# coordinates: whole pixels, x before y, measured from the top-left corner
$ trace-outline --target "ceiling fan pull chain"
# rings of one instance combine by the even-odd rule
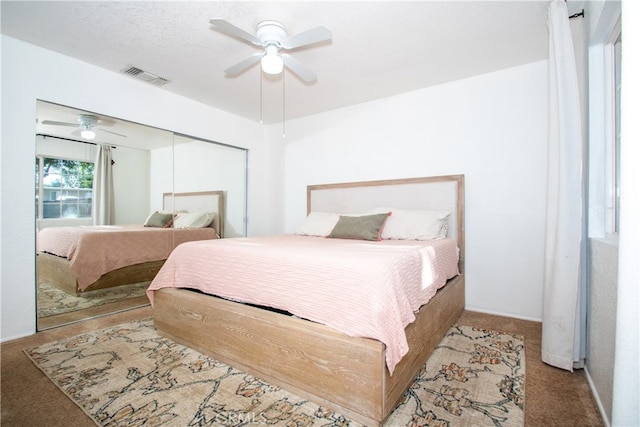
[[[259,98],[260,98],[259,103],[259,121],[261,125],[263,122],[263,74],[262,69],[260,69],[259,76],[259,93],[260,91]]]
[[[283,72],[282,75],[282,138],[286,138],[285,125],[285,117],[286,119],[285,112],[285,77],[286,73]]]

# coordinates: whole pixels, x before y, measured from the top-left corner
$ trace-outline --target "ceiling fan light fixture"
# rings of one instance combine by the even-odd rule
[[[262,70],[266,73],[275,75],[280,74],[283,70],[284,65],[283,60],[278,51],[277,46],[271,45],[266,47],[265,51],[265,55],[261,58],[261,64]]]
[[[89,140],[93,140],[96,135],[92,128],[98,123],[98,119],[96,116],[87,114],[80,114],[77,119],[79,126],[81,130],[80,134],[82,138]]]
[[[255,53],[235,65],[224,70],[225,74],[229,77],[236,77],[261,61],[261,71],[267,74],[281,74],[285,66],[303,81],[310,84],[316,82],[317,75],[289,54],[285,53],[292,49],[296,49],[320,43],[330,41],[332,37],[331,31],[322,25],[292,36],[288,35],[285,26],[279,22],[270,20],[261,22],[257,25],[255,35],[248,32],[222,19],[210,19],[210,23],[215,29],[250,45],[264,48],[263,52]]]
[[[95,132],[89,129],[83,129],[80,133],[82,138],[89,140],[94,140],[96,135]]]

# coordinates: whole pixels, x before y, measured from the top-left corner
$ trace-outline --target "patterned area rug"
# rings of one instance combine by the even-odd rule
[[[42,283],[38,284],[37,302],[38,312],[38,317],[42,318],[99,306],[123,300],[137,297],[145,295],[146,290],[151,282],[143,282],[124,286],[113,289],[107,289],[90,292],[82,296],[75,296],[46,283]]]
[[[158,335],[150,318],[142,321],[128,323],[26,350],[27,356],[68,396],[100,426],[192,426],[215,425],[235,426],[258,425],[295,426],[360,426],[337,413],[296,396]],[[448,332],[384,426],[524,426],[524,397],[525,363],[523,337],[463,326],[454,326]]]

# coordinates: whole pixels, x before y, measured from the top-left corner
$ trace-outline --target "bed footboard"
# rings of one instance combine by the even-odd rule
[[[155,326],[160,334],[307,399],[329,407],[356,421],[369,425],[381,425],[390,414],[433,350],[464,309],[464,275],[459,275],[442,288],[430,302],[421,308],[415,321],[406,328],[410,351],[397,366],[393,375],[389,375],[385,360],[385,346],[376,340],[350,337],[324,325],[186,290],[166,288],[156,291],[154,313]]]

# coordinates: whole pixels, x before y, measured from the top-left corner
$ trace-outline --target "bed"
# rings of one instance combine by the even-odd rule
[[[224,230],[224,191],[206,191],[204,192],[172,193],[163,193],[163,212],[183,212],[182,224],[191,227],[184,221],[196,220],[201,222],[212,218],[212,222],[207,226],[195,228],[173,228],[174,215],[167,216],[172,219],[164,224],[152,224],[152,218],[161,217],[166,219],[167,214],[159,215],[157,211],[146,220],[147,225],[52,227],[40,230],[37,234],[37,251],[36,262],[38,283],[48,283],[71,294],[82,295],[93,291],[152,280],[164,263],[167,257],[176,246],[187,241],[213,239],[223,236]]]
[[[429,264],[425,254],[436,251],[432,246],[416,245],[408,249],[400,242],[371,241],[363,242],[350,239],[333,239],[314,236],[284,236],[298,248],[296,257],[282,251],[279,237],[227,239],[223,252],[236,257],[236,262],[230,262],[207,246],[220,246],[218,242],[194,242],[183,245],[174,252],[151,284],[148,293],[154,308],[154,324],[160,334],[315,402],[329,407],[356,421],[369,425],[381,425],[393,410],[433,350],[464,309],[464,177],[459,175],[307,186],[307,220],[315,212],[361,215],[376,209],[421,210],[446,211],[447,239],[437,240],[436,246],[451,247],[445,240],[453,240],[457,262],[455,273],[444,278],[433,272],[439,258]],[[410,271],[430,265],[434,281],[416,292],[430,294],[427,304],[411,302],[410,318],[404,317],[400,336],[367,332],[349,330],[349,322],[325,322],[321,313],[335,309],[321,304],[327,298],[320,293],[324,252],[313,244],[301,243],[303,238],[314,239],[322,245],[328,245],[344,260],[354,244],[376,254],[376,263],[386,263],[377,251],[408,254],[408,258],[397,256],[404,263],[389,276],[410,282],[401,272],[405,265]],[[312,313],[299,313],[297,303],[283,311],[279,301],[248,300],[219,288],[214,295],[202,292],[214,281],[199,275],[198,263],[205,266],[207,257],[228,268],[234,268],[229,274],[221,268],[218,275],[224,281],[233,276],[234,284],[250,285],[251,280],[244,282],[253,263],[275,294],[283,293],[282,289],[307,293],[309,301],[320,307]],[[354,287],[363,276],[370,286],[375,279],[364,269],[346,265],[338,276],[354,276]],[[371,324],[381,324],[378,313],[371,310]],[[314,278],[309,287],[296,288],[296,281],[304,282]],[[339,313],[344,298],[332,299]],[[305,256],[317,261],[316,273],[311,261],[303,263]],[[372,298],[374,306],[384,303],[385,298]],[[350,311],[354,324],[361,325],[360,318]],[[267,259],[268,269],[258,262],[258,257]],[[305,267],[298,270],[284,261]],[[251,250],[243,252],[237,246],[245,246]],[[336,265],[336,260],[328,260],[326,265]],[[273,283],[274,277],[280,277],[280,283]],[[395,317],[389,317],[389,323],[395,324]],[[256,252],[263,245],[267,252]],[[389,311],[381,309],[384,318]],[[344,248],[337,249],[332,241]],[[234,286],[241,291],[245,286]]]

